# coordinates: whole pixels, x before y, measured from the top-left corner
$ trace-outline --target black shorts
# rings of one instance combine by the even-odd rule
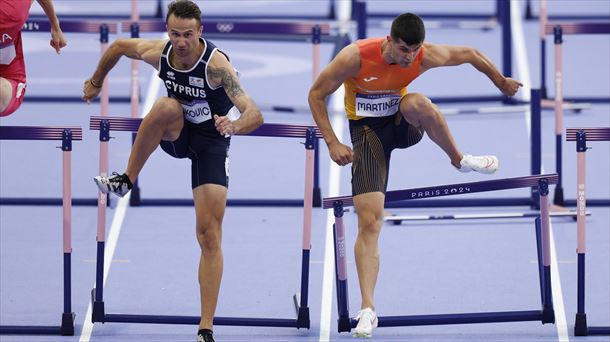
[[[354,155],[352,166],[352,196],[372,192],[381,192],[385,194],[387,187],[391,152],[396,148],[401,149],[409,147],[419,142],[423,136],[423,129],[419,129],[407,123],[400,113],[393,116],[364,118],[359,120],[349,120],[350,132]]]
[[[230,143],[230,138],[216,137],[211,137],[203,135],[195,128],[191,127],[185,122],[184,126],[178,139],[174,141],[161,141],[160,145],[165,152],[176,158],[187,158],[191,159],[192,189],[204,184],[217,184],[228,188],[228,172],[229,158],[228,154]]]

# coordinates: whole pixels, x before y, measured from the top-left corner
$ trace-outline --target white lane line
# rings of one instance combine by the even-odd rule
[[[124,197],[119,199],[113,220],[109,230],[104,255],[104,277],[102,287],[103,288],[105,284],[116,247],[129,201],[130,192]],[[153,69],[150,78],[149,86],[146,94],[147,94],[143,108],[140,116],[143,117],[149,112],[157,98],[162,84],[161,79],[157,77],[157,71]],[[80,337],[79,342],[89,342],[93,328],[93,323],[91,322],[92,310],[92,304],[90,301],[85,316],[83,326]],[[95,289],[96,284],[92,285]]]
[[[524,85],[522,91],[522,99],[529,101],[531,85],[529,65],[527,58],[521,13],[519,0],[511,0],[511,21],[512,35],[515,48],[515,53],[517,57],[517,66],[520,79]],[[555,324],[559,341],[562,342],[569,342],[569,337],[564,303],[563,299],[559,269],[559,265],[556,252],[555,243],[552,224],[550,224],[551,271],[552,295],[556,320]],[[530,119],[531,113],[528,109],[525,116],[528,135],[531,139],[531,132]],[[541,169],[543,174],[545,173],[543,165]]]
[[[334,278],[334,247],[333,230],[334,216],[332,210],[327,210],[326,234],[325,239],[325,248],[322,289],[319,342],[329,342],[332,317],[333,284]],[[341,140],[344,134],[345,116],[337,113],[341,111],[343,103],[344,93],[344,89],[342,85],[331,98],[331,107],[335,114],[332,113],[331,122],[335,133]],[[329,170],[329,197],[339,196],[341,167],[331,160]]]

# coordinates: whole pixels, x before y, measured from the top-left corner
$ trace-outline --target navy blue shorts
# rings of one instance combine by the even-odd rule
[[[229,158],[228,154],[230,143],[230,138],[218,137],[211,137],[203,135],[194,128],[190,127],[186,122],[178,139],[174,141],[161,141],[160,145],[164,151],[173,157],[182,159],[187,158],[191,159],[192,189],[204,184],[217,184],[228,188],[228,170]]]
[[[352,166],[352,196],[372,192],[381,192],[385,194],[387,188],[391,153],[395,149],[403,149],[419,143],[423,136],[423,131],[407,123],[400,113],[393,116],[381,117],[370,117],[357,120],[350,120],[349,125],[354,155]]]

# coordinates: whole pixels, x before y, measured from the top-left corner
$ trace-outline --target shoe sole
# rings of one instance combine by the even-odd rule
[[[108,192],[107,186],[99,181],[96,176],[93,179],[100,192],[107,194]]]
[[[117,196],[118,197],[122,198],[125,196],[109,190],[107,185],[101,182],[96,178],[98,177],[94,177],[94,182],[98,188],[103,194],[107,194],[111,193]]]
[[[372,337],[372,334],[360,333],[353,333],[352,337],[353,336],[355,338],[367,338],[367,339]]]

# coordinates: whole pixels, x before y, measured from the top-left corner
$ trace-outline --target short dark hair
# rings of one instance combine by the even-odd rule
[[[174,14],[178,18],[185,19],[189,19],[191,18],[196,19],[199,24],[201,24],[201,11],[196,3],[192,1],[188,0],[173,0],[168,6],[168,11],[166,17],[166,22],[168,22],[170,15]]]
[[[404,13],[395,18],[392,23],[390,36],[395,40],[399,39],[408,45],[413,45],[422,43],[425,38],[425,28],[422,19],[418,16],[412,13]]]

